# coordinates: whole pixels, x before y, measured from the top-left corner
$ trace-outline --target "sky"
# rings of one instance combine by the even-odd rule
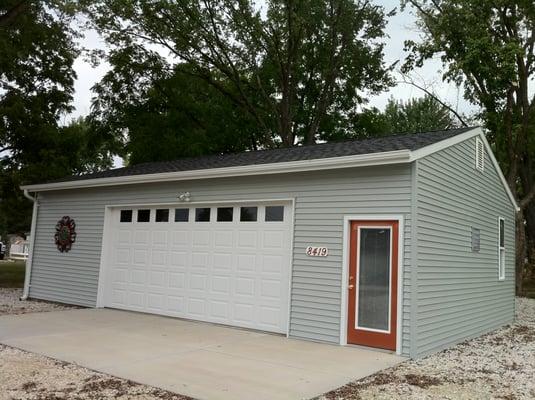
[[[397,14],[389,19],[386,31],[388,36],[385,40],[385,62],[389,65],[397,61],[403,62],[406,56],[403,49],[405,40],[410,39],[417,40],[419,36],[415,23],[415,16],[410,9],[400,12],[398,0],[375,0],[375,4],[383,5],[387,12],[397,7]],[[451,84],[442,82],[442,66],[440,60],[430,60],[421,68],[412,73],[411,78],[420,85],[432,88],[433,92],[461,113],[470,114],[476,109],[464,100],[462,90]],[[92,96],[91,87],[101,79],[109,67],[105,62],[96,67],[92,66],[80,56],[75,62],[74,67],[77,74],[77,79],[75,83],[74,111],[65,117],[65,124],[73,118],[87,115],[90,111],[91,100]],[[406,100],[425,95],[422,91],[408,84],[399,83],[388,91],[370,98],[369,106],[374,106],[382,110],[390,97],[400,100]],[[85,32],[85,37],[82,41],[82,45],[89,49],[99,48],[104,49],[105,45],[97,33],[93,31]],[[115,165],[121,165],[119,158]],[[401,80],[399,74],[396,79]]]

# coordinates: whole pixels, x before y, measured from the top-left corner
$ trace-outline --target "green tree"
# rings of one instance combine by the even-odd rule
[[[228,99],[205,81],[182,72],[188,68],[185,64],[168,73],[160,69],[152,69],[147,65],[125,62],[129,56],[129,49],[117,51],[114,55],[114,60],[121,59],[94,88],[97,95],[90,118],[92,125],[100,133],[128,137],[124,140],[123,157],[131,164],[154,161],[172,160],[182,157],[245,151],[254,147],[255,123]]]
[[[393,98],[389,99],[383,114],[387,125],[387,131],[391,133],[416,132],[420,132],[453,128],[459,126],[459,122],[455,118],[450,111],[431,96],[425,96],[420,98],[410,99],[406,102],[393,100]]]
[[[535,3],[531,0],[491,0],[482,2],[478,0],[403,0],[404,5],[409,5],[416,10],[420,27],[423,32],[422,40],[418,42],[409,41],[405,43],[411,54],[404,66],[405,71],[422,65],[425,60],[438,55],[447,69],[443,78],[465,86],[465,98],[481,107],[481,117],[485,123],[491,143],[505,173],[509,185],[518,200],[521,210],[517,215],[517,283],[517,292],[522,294],[522,278],[529,263],[535,266],[535,167],[534,163],[535,149],[535,97],[532,86],[535,75]]]
[[[86,151],[99,149],[96,136],[91,139],[85,136],[91,132],[80,122],[65,128],[60,127],[59,122],[62,116],[73,109],[71,105],[75,75],[72,65],[79,52],[75,42],[77,35],[71,25],[74,11],[72,4],[66,1],[27,1],[5,0],[0,5],[0,200],[0,232],[29,230],[31,211],[30,202],[24,198],[19,188],[20,184],[53,179],[92,168],[101,161],[109,166],[109,158],[95,162],[92,154]]]
[[[156,1],[114,0],[107,2],[85,2],[87,12],[96,27],[113,49],[109,62],[119,68],[126,59],[116,59],[118,53],[126,54],[139,65],[152,65],[168,71],[173,70],[204,81],[232,103],[241,114],[254,121],[256,128],[252,133],[255,147],[290,146],[298,142],[311,143],[347,132],[349,123],[358,106],[366,101],[365,94],[377,93],[391,83],[389,72],[383,61],[383,46],[385,15],[383,8],[362,0],[324,0],[312,2],[301,0],[269,0],[263,9],[257,9],[253,0],[218,0]],[[170,52],[169,58],[159,57],[156,51]]]
[[[452,113],[447,107],[431,96],[427,95],[426,96],[405,101],[397,100],[391,97],[388,101],[384,111],[374,108],[367,109],[356,116],[354,126],[354,132],[357,137],[370,137],[388,135],[388,134],[422,132],[455,128],[462,124]]]

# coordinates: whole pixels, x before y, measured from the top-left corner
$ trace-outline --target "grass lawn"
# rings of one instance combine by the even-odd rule
[[[25,261],[17,261],[13,262],[7,261],[0,261],[0,288],[22,288],[24,283],[25,271]]]

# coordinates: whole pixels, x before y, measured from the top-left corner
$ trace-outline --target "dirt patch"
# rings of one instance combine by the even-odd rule
[[[443,380],[439,379],[439,378],[426,375],[412,374],[406,374],[405,377],[406,382],[410,385],[415,386],[426,389],[432,386],[437,386],[442,384]]]

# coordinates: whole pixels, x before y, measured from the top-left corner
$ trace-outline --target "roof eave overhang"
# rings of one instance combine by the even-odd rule
[[[328,158],[264,164],[184,171],[102,178],[20,186],[22,190],[33,192],[40,192],[58,190],[87,188],[136,184],[179,181],[258,175],[290,173],[359,167],[407,163],[411,162],[411,150],[398,150],[386,152]]]

